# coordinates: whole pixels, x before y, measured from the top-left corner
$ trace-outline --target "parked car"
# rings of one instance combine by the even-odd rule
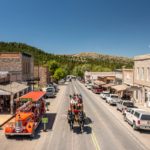
[[[93,83],[92,85],[91,83],[87,85],[87,89],[91,90],[93,85]]]
[[[110,95],[110,91],[103,91],[100,95],[101,98],[105,100],[107,96],[108,97]]]
[[[58,84],[64,84],[65,83],[65,79],[62,79],[58,81]]]
[[[89,84],[92,84],[90,82],[85,82],[84,84],[86,88]]]
[[[134,109],[130,109],[130,111],[126,113],[125,118],[126,121],[133,126],[134,131],[135,130],[139,129],[150,130],[150,112],[145,111],[145,110],[138,109],[132,108]]]
[[[47,85],[47,87],[51,87],[55,89],[53,90],[57,93],[59,90],[58,85],[55,83],[51,83]]]
[[[119,99],[117,94],[111,94],[107,97],[106,98],[106,102],[110,104],[111,105],[116,105],[119,100]]]
[[[120,110],[123,114],[125,110],[129,107],[133,108],[134,107],[134,103],[132,101],[126,100],[122,100],[118,102],[117,105],[117,110]]]
[[[51,97],[49,98],[54,97],[55,97],[55,91],[54,87],[45,87],[47,88],[42,88],[42,91],[46,92],[45,96],[47,97]]]
[[[92,86],[92,89],[91,89],[93,93],[98,94],[99,94],[104,90],[100,87],[98,86],[93,85],[95,86]]]
[[[52,98],[55,97],[55,91],[53,87],[48,87],[46,90],[46,96],[51,98],[52,96]]]

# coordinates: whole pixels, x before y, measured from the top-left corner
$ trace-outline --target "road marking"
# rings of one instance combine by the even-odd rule
[[[94,145],[96,150],[101,150],[99,145],[95,134],[93,130],[91,135],[92,141]],[[73,85],[74,88],[77,93],[78,91],[76,85]],[[94,112],[96,116],[98,116],[99,117],[97,113],[95,112]],[[93,127],[91,126],[90,124],[91,128]]]
[[[98,143],[97,139],[94,132],[92,132],[91,137],[94,144],[96,150],[100,150],[100,147]]]

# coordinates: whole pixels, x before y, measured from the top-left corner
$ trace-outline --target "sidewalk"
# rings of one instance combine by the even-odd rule
[[[13,117],[13,115],[7,114],[0,114],[0,128],[2,126]]]
[[[146,106],[143,104],[139,103],[135,103],[135,107],[137,107],[146,111],[149,111],[150,113],[150,108]]]

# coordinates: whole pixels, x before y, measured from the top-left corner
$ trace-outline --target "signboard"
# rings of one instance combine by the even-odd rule
[[[32,101],[32,98],[21,98],[20,100],[23,102]]]
[[[42,123],[48,123],[48,118],[47,117],[43,117],[42,119]]]

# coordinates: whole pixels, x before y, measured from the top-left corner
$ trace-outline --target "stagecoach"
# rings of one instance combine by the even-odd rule
[[[68,114],[67,116],[68,122],[70,126],[71,131],[73,129],[75,124],[78,124],[81,132],[82,132],[84,128],[85,118],[85,114],[83,110],[83,104],[81,95],[73,95],[75,96],[70,96],[70,105],[68,110]]]

